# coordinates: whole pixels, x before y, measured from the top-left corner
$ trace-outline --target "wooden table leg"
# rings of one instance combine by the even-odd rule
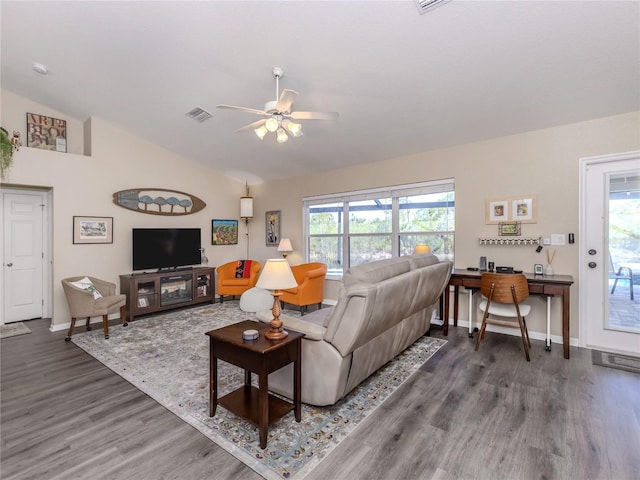
[[[268,374],[264,368],[259,373],[259,412],[258,416],[259,420],[259,428],[260,448],[266,449],[268,433],[269,416],[268,393]]]
[[[210,397],[209,401],[210,405],[210,409],[209,416],[211,417],[215,415],[217,404],[217,359],[215,356],[215,352],[213,340],[214,339],[210,338],[210,382],[209,391]]]
[[[301,339],[296,340],[296,358],[294,362],[294,410],[295,420],[300,423],[301,419]]]
[[[443,335],[446,336],[448,335],[449,313],[450,297],[449,299],[450,293],[450,289],[448,284],[443,293],[444,297],[444,305],[443,312],[441,316],[443,323],[442,327],[443,329]]]

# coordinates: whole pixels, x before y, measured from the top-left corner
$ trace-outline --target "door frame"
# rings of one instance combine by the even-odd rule
[[[3,186],[0,189],[0,205],[4,205],[4,194],[37,194],[42,195],[45,199],[45,207],[43,211],[43,256],[42,285],[43,301],[42,318],[50,318],[52,321],[52,313],[53,309],[52,302],[52,279],[53,269],[52,254],[53,250],[52,245],[53,233],[52,210],[52,189],[44,187],[42,188],[22,187],[15,185]],[[2,316],[0,323],[4,324],[5,302],[4,296],[5,274],[5,269],[3,268],[0,277],[0,313]],[[5,259],[4,236],[0,234],[0,257],[4,268]],[[4,209],[0,207],[0,224],[4,230],[5,226]]]
[[[588,256],[586,250],[586,245],[583,239],[586,239],[587,230],[586,219],[588,214],[586,206],[587,204],[586,193],[587,170],[589,166],[599,164],[636,159],[640,157],[640,150],[613,154],[580,158],[579,185],[579,232],[581,241],[579,243],[579,264],[578,268],[579,276],[579,300],[578,308],[580,320],[585,319],[585,321],[579,321],[579,346],[587,349],[587,330],[588,326],[586,321],[587,317],[586,313],[587,309],[586,303],[588,294],[586,277],[588,270]],[[608,258],[602,261],[608,263]]]

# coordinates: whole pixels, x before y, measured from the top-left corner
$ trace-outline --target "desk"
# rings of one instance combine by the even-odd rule
[[[530,295],[541,295],[547,297],[547,332],[550,331],[550,303],[551,297],[559,297],[562,301],[562,327],[564,358],[569,360],[570,322],[570,288],[573,283],[573,278],[569,275],[555,275],[549,276],[526,273]],[[471,290],[469,304],[469,319],[470,331],[472,320],[472,296],[473,292],[480,289],[480,281],[482,272],[454,268],[444,294],[443,331],[444,336],[448,335],[449,293],[449,286],[454,286],[454,326],[457,326],[459,304],[458,299],[459,287],[462,286]],[[547,350],[550,350],[549,332],[547,336]]]

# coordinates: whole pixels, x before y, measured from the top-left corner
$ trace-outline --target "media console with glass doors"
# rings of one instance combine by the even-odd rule
[[[195,267],[193,268],[161,271],[157,272],[120,275],[120,292],[126,296],[129,321],[133,321],[135,316],[208,302],[214,303],[214,268],[208,267]]]

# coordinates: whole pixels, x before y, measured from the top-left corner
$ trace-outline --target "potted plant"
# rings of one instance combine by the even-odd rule
[[[7,130],[1,127],[0,128],[0,179],[4,181],[11,166],[13,161],[13,144],[11,139],[8,134]]]

